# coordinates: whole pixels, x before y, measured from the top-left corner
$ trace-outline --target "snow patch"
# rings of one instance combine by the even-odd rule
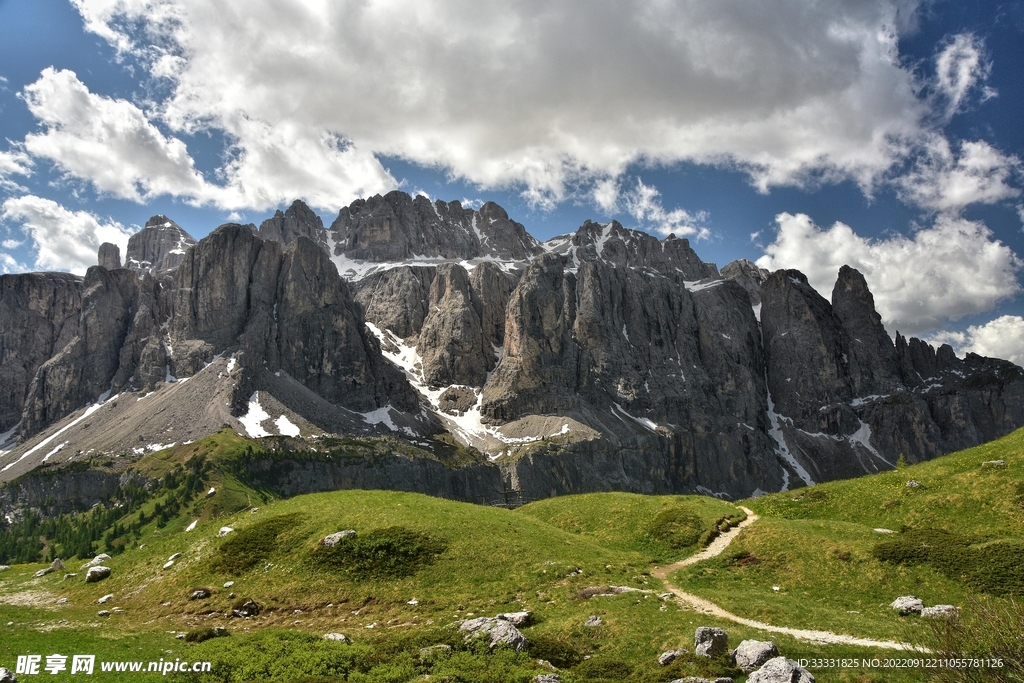
[[[852,443],[856,443],[862,446],[867,450],[875,457],[891,467],[895,467],[895,464],[889,461],[885,458],[870,444],[871,432],[869,425],[860,419],[860,428],[853,434],[848,437]]]
[[[228,373],[232,372],[235,367],[237,362],[235,353],[232,353],[229,359],[226,370]]]
[[[300,429],[288,419],[288,417],[282,414],[275,422],[280,435],[296,437],[300,435]]]
[[[806,485],[814,485],[815,483],[809,474],[790,452],[781,429],[781,422],[782,416],[775,412],[774,405],[770,391],[767,392],[768,415],[770,425],[769,434],[775,441],[777,446],[776,451],[777,455],[793,468]],[[788,490],[789,478],[784,467],[784,480],[783,491]]]
[[[614,416],[616,410],[624,416],[643,426],[651,432],[656,432],[658,425],[654,422],[647,418],[639,418],[632,415],[626,411],[617,403],[613,403],[614,408],[612,412]]]
[[[258,396],[259,391],[254,391],[249,400],[249,407],[247,413],[238,419],[245,428],[248,435],[252,438],[257,438],[272,435],[262,427],[261,423],[270,418],[269,414],[260,406]]]
[[[761,320],[761,315],[762,303],[757,304],[752,306],[753,313],[756,319],[760,324]]]
[[[65,447],[70,441],[64,441],[58,445],[43,457],[42,462],[46,462],[50,457],[54,455]]]
[[[88,407],[83,414],[21,455],[18,459],[10,463],[1,469],[0,472],[6,471],[35,452],[46,446],[67,430],[81,422],[101,408],[103,404],[97,403]]]
[[[195,520],[186,527],[185,532],[189,532],[193,531],[196,527],[199,520]]]
[[[704,281],[700,280],[696,281],[684,281],[684,285],[687,290],[691,292],[698,292],[720,285],[726,281],[723,279],[716,279],[718,280]]]

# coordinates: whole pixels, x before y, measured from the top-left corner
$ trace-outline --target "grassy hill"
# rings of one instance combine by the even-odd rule
[[[867,648],[808,643],[696,614],[660,597],[664,587],[648,573],[651,567],[693,554],[714,535],[745,517],[734,504],[708,497],[594,494],[545,500],[512,511],[395,492],[341,491],[277,500],[235,478],[231,462],[260,445],[224,432],[209,439],[159,453],[142,461],[150,479],[163,481],[119,520],[121,534],[96,541],[95,551],[122,549],[108,563],[114,574],[101,583],[85,584],[81,561],[65,563],[77,576],[64,580],[64,571],[33,579],[42,563],[15,565],[0,574],[0,665],[13,669],[18,654],[97,654],[97,661],[211,661],[210,674],[170,674],[176,680],[372,680],[527,681],[548,670],[536,660],[552,661],[565,681],[669,681],[691,675],[740,675],[725,662],[683,658],[667,668],[656,664],[661,651],[692,646],[694,628],[703,624],[726,628],[733,646],[744,638],[773,639],[788,658],[883,656]],[[908,592],[934,603],[1005,605],[1015,590],[997,591],[966,568],[976,553],[1016,553],[1024,536],[1023,431],[992,444],[893,472],[744,501],[762,517],[742,533],[722,556],[677,572],[674,583],[743,616],[773,623],[915,642],[930,637],[920,620],[895,616],[887,603]],[[532,644],[528,652],[494,651],[463,641],[455,625],[462,619],[521,610],[533,612],[533,623],[522,630]],[[925,670],[813,670],[819,681],[931,680]],[[954,534],[961,555],[920,558],[921,534]],[[325,535],[345,529],[358,531],[334,553],[318,545]],[[175,634],[200,632],[223,626],[231,635],[195,643],[177,639]],[[225,616],[251,597],[261,613],[245,619]],[[909,547],[886,556],[878,546],[909,538]],[[152,672],[108,674],[122,680],[152,680]],[[322,640],[328,632],[346,633],[352,645]],[[609,586],[627,586],[640,590],[602,598]],[[993,583],[1013,585],[1012,565]],[[984,460],[1004,459],[1006,468],[980,467]],[[47,552],[63,553],[63,546],[46,538]],[[210,590],[208,599],[189,599],[198,587]],[[420,650],[439,643],[452,647],[452,652]],[[600,626],[583,626],[591,615],[601,618]]]

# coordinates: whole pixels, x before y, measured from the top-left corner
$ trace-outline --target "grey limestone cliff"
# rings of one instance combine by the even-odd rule
[[[141,273],[146,272],[154,275],[176,268],[182,261],[187,250],[196,243],[196,240],[173,221],[163,215],[155,215],[149,219],[143,228],[129,238],[124,265],[128,269]]]

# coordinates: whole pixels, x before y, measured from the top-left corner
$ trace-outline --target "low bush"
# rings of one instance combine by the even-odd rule
[[[312,563],[319,568],[342,571],[357,579],[391,578],[411,576],[422,566],[432,563],[437,555],[442,554],[447,547],[446,541],[426,533],[398,526],[372,530],[364,534],[343,538],[334,547],[318,546],[312,554]]]
[[[584,654],[573,645],[568,639],[547,635],[530,636],[529,654],[536,659],[546,660],[558,668],[570,668],[584,661]]]
[[[249,570],[266,559],[277,549],[279,536],[293,528],[304,519],[304,515],[299,512],[266,519],[232,534],[221,545],[211,564],[212,570],[236,574]]]
[[[661,511],[655,518],[648,529],[648,534],[651,538],[660,541],[677,550],[687,548],[695,545],[702,540],[704,525],[700,517],[687,506],[674,506]],[[717,529],[713,530],[717,534]]]

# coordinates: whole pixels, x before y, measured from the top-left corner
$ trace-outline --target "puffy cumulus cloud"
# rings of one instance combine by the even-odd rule
[[[236,163],[226,170],[227,183],[238,182],[238,205],[306,186],[296,164],[344,189],[366,188],[364,194],[391,181],[372,156],[381,153],[440,168],[485,187],[518,187],[539,206],[556,202],[575,188],[596,186],[634,163],[667,163],[682,160],[744,168],[758,188],[851,177],[867,189],[914,145],[932,105],[921,96],[916,76],[898,59],[898,31],[914,13],[915,0],[814,3],[796,0],[761,3],[731,0],[708,3],[632,0],[605,3],[528,0],[391,0],[384,2],[305,0],[253,0],[239,5],[217,0],[73,0],[90,30],[147,63],[152,74],[168,80],[172,94],[159,105],[161,119],[175,131],[221,128],[233,140]],[[350,145],[342,149],[323,142],[325,135],[343,135]],[[263,160],[280,158],[286,172]]]
[[[970,314],[991,309],[997,302],[1021,292],[1017,274],[1023,264],[1010,248],[997,240],[983,223],[945,215],[939,216],[931,227],[918,230],[909,237],[900,235],[874,240],[857,235],[850,226],[838,222],[826,229],[819,228],[807,215],[782,213],[777,218],[777,234],[757,264],[768,269],[793,268],[804,272],[812,286],[829,298],[841,266],[847,264],[862,272],[874,296],[876,307],[888,331],[919,336],[932,330],[945,328],[949,322]]]
[[[665,236],[672,234],[679,236],[695,236],[700,239],[709,237],[711,231],[706,227],[707,213],[702,211],[691,213],[681,208],[666,210],[662,204],[659,191],[655,187],[644,184],[641,179],[637,178],[636,187],[619,197],[626,210],[642,224]]]
[[[955,211],[973,203],[994,203],[1020,195],[1020,190],[1013,185],[1014,178],[1021,172],[1021,160],[1015,156],[1003,154],[984,141],[968,141],[960,145],[959,154],[955,154],[946,138],[933,136],[915,169],[899,180],[902,197],[926,208],[943,211]]]
[[[956,349],[961,355],[967,352],[971,352],[984,356],[1006,359],[1020,366],[1024,366],[1024,317],[1013,315],[1004,315],[983,325],[969,326],[965,332],[943,332],[936,335],[929,340],[934,344],[948,343]]]
[[[138,201],[165,193],[177,196],[198,196],[204,193],[207,184],[196,170],[184,143],[177,139],[165,136],[137,106],[125,100],[116,100],[91,93],[72,71],[46,68],[36,82],[25,87],[23,95],[30,111],[43,124],[44,132],[27,135],[23,146],[30,154],[48,159],[70,175],[90,181],[99,192],[121,198]]]
[[[130,231],[117,222],[102,222],[92,214],[82,211],[71,211],[51,200],[30,195],[6,199],[0,207],[0,218],[20,225],[22,231],[31,239],[36,255],[34,267],[41,270],[59,270],[82,274],[91,266],[96,264],[98,248],[104,242],[115,243],[125,254]],[[24,271],[25,267],[15,262],[15,266]]]
[[[27,272],[29,269],[25,264],[18,262],[16,258],[12,255],[4,252],[0,252],[0,274],[7,274]]]
[[[98,192],[139,202],[162,194],[180,197],[193,204],[211,204],[228,209],[265,209],[300,196],[316,206],[334,207],[338,202],[392,188],[394,182],[373,155],[360,151],[340,136],[324,131],[309,131],[286,120],[273,127],[239,114],[230,126],[236,140],[246,140],[231,147],[229,160],[220,171],[224,184],[209,183],[198,171],[183,141],[163,134],[144,111],[129,101],[104,97],[90,92],[72,71],[47,68],[36,82],[26,87],[23,95],[30,110],[46,129],[41,133],[27,135],[23,146],[31,154],[49,159],[69,175],[92,182]]]

